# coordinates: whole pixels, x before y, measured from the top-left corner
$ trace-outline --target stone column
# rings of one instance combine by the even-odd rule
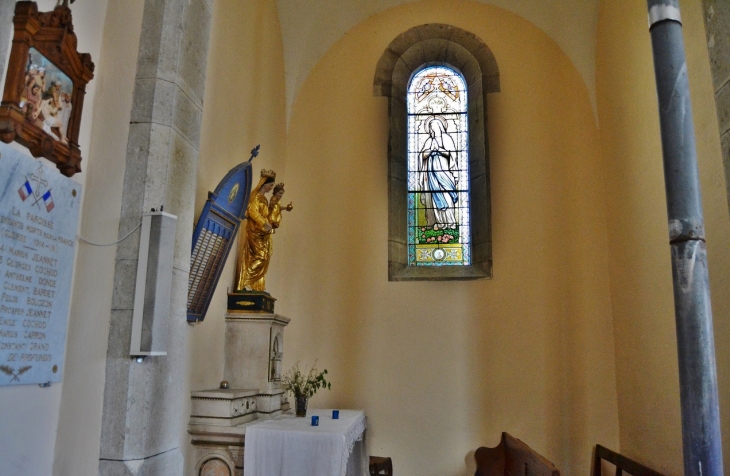
[[[705,22],[714,88],[720,130],[728,200],[730,203],[730,3],[726,0],[703,0],[703,6],[705,14]]]
[[[179,445],[187,417],[184,410],[189,397],[186,385],[187,333],[186,304],[197,170],[208,47],[213,0],[146,0],[145,5],[128,144],[119,236],[124,236],[141,222],[141,213],[164,206],[164,211],[178,215],[177,234],[174,245],[174,262],[171,309],[168,332],[167,357],[149,357],[140,364],[129,357],[129,349],[139,243],[139,231],[121,243],[117,250],[105,378],[99,475],[180,475],[183,471],[183,453]]]
[[[10,47],[14,33],[13,22],[12,22],[16,2],[12,1],[0,1],[0,72],[5,78],[5,69],[7,66],[7,61],[10,51]]]

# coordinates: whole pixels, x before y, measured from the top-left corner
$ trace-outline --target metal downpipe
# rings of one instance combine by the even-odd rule
[[[685,476],[723,476],[722,450],[714,343],[703,217],[692,114],[680,12],[678,0],[647,0],[658,94],[672,264],[679,368],[684,465]]]

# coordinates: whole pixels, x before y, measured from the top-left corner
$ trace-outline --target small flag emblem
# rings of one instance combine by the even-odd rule
[[[53,199],[51,195],[51,190],[48,190],[42,197],[43,200],[46,208],[48,213],[49,212],[54,208],[55,204],[54,205]]]
[[[19,195],[24,202],[29,196],[33,194],[33,191],[30,184],[28,180],[27,179],[23,185],[22,185],[18,191]]]

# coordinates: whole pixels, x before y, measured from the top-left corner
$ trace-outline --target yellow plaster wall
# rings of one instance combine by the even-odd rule
[[[364,408],[368,412],[370,453],[392,456],[401,474],[460,475],[473,474],[472,451],[479,445],[496,445],[501,431],[511,432],[551,459],[567,474],[587,474],[592,444],[615,447],[669,474],[681,474],[681,443],[671,281],[652,64],[643,4],[622,0],[601,1],[597,74],[600,131],[596,128],[586,87],[575,67],[551,39],[520,17],[492,6],[460,1],[432,0],[397,7],[369,19],[348,32],[315,67],[296,99],[287,136],[283,52],[275,0],[215,1],[195,208],[199,210],[219,179],[259,142],[263,149],[253,168],[275,168],[295,205],[277,234],[268,288],[278,300],[277,311],[293,319],[286,332],[285,367],[318,359],[331,373],[334,390],[315,396],[312,407]],[[392,283],[387,281],[387,99],[372,97],[372,79],[377,61],[388,43],[402,31],[426,22],[447,22],[475,33],[491,47],[501,70],[502,92],[489,97],[495,279],[475,282]],[[114,250],[80,250],[63,385],[49,389],[3,388],[0,397],[14,421],[31,412],[45,424],[29,423],[4,446],[15,459],[0,458],[6,466],[41,445],[48,451],[33,454],[40,474],[51,466],[54,429],[58,420],[54,474],[84,474],[96,472],[108,319],[98,319],[110,303]],[[81,50],[98,50],[97,77],[89,93],[80,142],[85,159],[85,204],[81,232],[104,242],[101,230],[116,236],[128,121],[132,93],[137,47],[127,41],[140,26],[143,1],[109,0],[110,16],[103,22],[107,4],[74,7],[104,39]],[[699,0],[683,3],[708,240],[723,420],[730,418],[729,298],[723,293],[730,265],[726,249],[730,228]],[[190,389],[212,388],[222,379],[225,294],[234,274],[230,258],[205,323],[190,327]],[[183,430],[180,443],[187,452],[186,471],[191,469],[189,437]]]
[[[645,3],[629,0],[608,0],[601,2],[598,32],[597,91],[602,148],[605,160],[603,169],[608,227],[612,307],[615,330],[616,368],[621,452],[667,474],[682,474],[682,443],[672,281],[656,92],[650,38],[647,26]],[[730,275],[730,257],[726,251],[730,232],[719,138],[700,0],[683,0],[682,10],[704,209],[715,326],[723,426],[729,432],[730,379],[730,329],[727,322],[730,305],[726,284]],[[725,443],[725,464],[727,468],[730,445]]]
[[[592,444],[619,445],[606,229],[601,187],[599,138],[586,87],[574,66],[550,38],[520,17],[496,7],[461,1],[429,0],[385,11],[356,26],[340,39],[315,67],[300,91],[292,112],[287,145],[287,194],[296,206],[277,233],[271,274],[282,284],[271,290],[278,299],[277,311],[292,318],[285,339],[284,367],[316,360],[330,371],[334,390],[317,395],[310,404],[316,407],[364,408],[368,414],[370,453],[391,456],[399,474],[473,475],[472,450],[481,445],[496,446],[502,431],[511,432],[554,461],[566,474],[587,474]],[[502,92],[489,96],[494,258],[494,279],[474,282],[387,282],[387,99],[372,96],[372,82],[377,60],[394,37],[411,27],[430,22],[448,23],[475,33],[493,50],[500,69]]]
[[[430,0],[389,10],[364,22],[345,35],[316,66],[297,99],[287,140],[281,38],[274,0],[243,2],[216,0],[212,31],[196,204],[198,210],[219,179],[259,142],[263,149],[253,168],[275,168],[296,205],[277,235],[269,283],[280,313],[293,318],[286,335],[285,365],[315,360],[330,369],[335,390],[316,396],[311,405],[365,408],[370,418],[370,453],[393,456],[397,470],[405,474],[462,475],[473,471],[470,451],[481,444],[496,445],[500,431],[509,431],[549,457],[567,474],[586,474],[593,443],[619,449],[672,475],[681,473],[681,444],[671,283],[651,55],[643,6],[624,0],[602,1],[599,28],[597,78],[601,132],[595,127],[585,86],[575,68],[549,38],[520,18],[497,8],[469,3]],[[502,92],[490,96],[489,112],[492,165],[495,278],[489,282],[387,283],[386,99],[370,95],[376,60],[393,37],[415,25],[435,21],[453,24],[479,35],[495,53],[502,75]],[[36,414],[53,422],[59,405],[55,474],[94,472],[98,463],[98,426],[108,322],[98,322],[96,312],[109,297],[114,255],[94,250],[76,278],[96,304],[78,296],[70,322],[67,368],[97,369],[64,375],[65,390],[2,389],[18,416],[38,403],[51,412]],[[730,302],[722,293],[730,269],[724,247],[730,233],[699,1],[683,3],[707,227],[723,417],[728,422],[730,365],[727,318]],[[106,26],[101,52],[108,62],[97,61],[98,101],[93,101],[94,131],[88,114],[81,135],[90,181],[85,196],[120,196],[127,122],[117,111],[130,109],[136,49],[125,42],[130,27],[139,28],[142,1],[130,8],[110,0],[116,19]],[[206,322],[191,328],[190,389],[211,388],[222,378],[225,288],[233,279],[230,259]],[[117,220],[116,198],[85,209],[82,231],[90,234]],[[8,448],[37,448],[37,434],[28,430]],[[35,461],[47,467],[51,452]],[[181,445],[189,450],[187,434],[181,434]]]
[[[286,133],[283,52],[275,0],[259,0],[242,2],[238,0],[215,0],[214,5],[208,61],[196,198],[196,221],[208,195],[231,168],[249,159],[251,149],[259,143],[262,149],[253,164],[255,186],[262,168],[276,170],[278,181],[285,181]],[[217,388],[223,378],[226,299],[227,288],[233,285],[236,251],[235,246],[224,269],[204,322],[190,327],[189,389],[194,390]],[[186,474],[193,474],[196,463],[186,430],[181,436],[181,446],[186,456]],[[281,294],[276,274],[267,277],[267,284],[274,294]]]

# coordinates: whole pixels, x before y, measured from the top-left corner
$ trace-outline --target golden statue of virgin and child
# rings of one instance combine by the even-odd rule
[[[262,170],[260,180],[251,192],[246,212],[246,221],[239,234],[239,248],[235,288],[235,292],[248,291],[265,291],[265,276],[268,270],[273,249],[272,236],[280,225],[282,217],[282,211],[291,211],[293,207],[292,202],[282,208],[280,202],[284,192],[284,183],[274,185],[276,176],[275,171]],[[273,190],[273,194],[270,200],[265,195]]]

